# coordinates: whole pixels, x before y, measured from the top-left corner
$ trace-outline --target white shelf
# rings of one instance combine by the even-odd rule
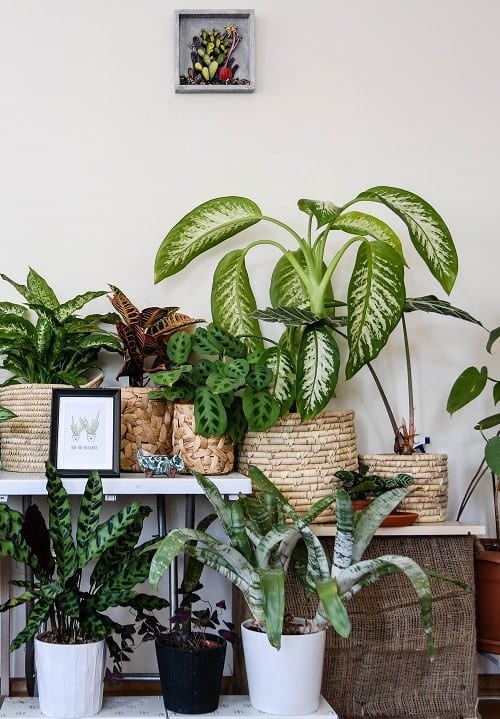
[[[141,719],[158,717],[180,717],[185,715],[170,711],[166,713],[163,702],[163,697],[105,697],[103,707],[97,717],[123,717],[129,719]],[[243,717],[261,717],[270,716],[253,708],[250,704],[247,696],[229,695],[221,696],[218,709],[208,714],[200,714],[196,717],[223,717],[227,719],[239,719]],[[15,697],[5,698],[0,710],[0,718],[26,717],[26,719],[44,717],[40,712],[38,698]],[[311,717],[329,717],[333,719],[338,719],[338,716],[322,696],[318,710],[312,714],[306,715],[296,715],[292,719],[307,719]]]
[[[376,536],[462,536],[472,534],[480,536],[484,536],[486,531],[485,526],[477,524],[466,524],[454,521],[442,521],[444,522],[422,523],[415,523],[412,525],[404,527],[382,527],[377,530]],[[317,536],[334,536],[336,533],[336,525],[312,525],[313,530]]]
[[[124,473],[116,478],[102,478],[104,495],[200,495],[205,494],[193,475],[181,475],[171,478],[160,476],[146,478],[142,473]],[[30,495],[37,496],[46,495],[46,476],[42,473],[25,473],[0,470],[0,496],[26,496]],[[249,478],[237,472],[233,472],[225,475],[215,475],[210,477],[222,494],[228,495],[247,494],[251,493],[251,482]],[[83,493],[87,477],[62,479],[68,494],[79,495]]]

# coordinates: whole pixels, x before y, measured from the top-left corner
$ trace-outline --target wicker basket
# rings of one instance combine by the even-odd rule
[[[185,473],[191,468],[201,473],[211,475],[225,474],[233,470],[234,464],[234,448],[233,444],[227,435],[207,438],[196,434],[194,428],[195,424],[193,404],[176,403],[174,407],[172,441],[172,450],[174,454],[180,454],[185,464]]]
[[[120,452],[120,470],[127,472],[141,472],[137,459],[137,450],[141,448],[153,454],[167,455],[171,453],[172,445],[172,427],[173,403],[164,399],[149,400],[150,389],[142,387],[126,387],[121,389],[121,429]]]
[[[291,413],[282,418],[268,431],[259,433],[248,431],[239,448],[238,469],[247,475],[249,463],[257,466],[285,495],[299,513],[307,512],[313,502],[333,492],[341,482],[332,475],[340,469],[354,470],[358,466],[354,421],[354,412],[349,409],[333,412],[323,412],[310,422],[302,424],[298,414]],[[331,523],[335,521],[335,510],[333,506],[316,517],[315,523]]]
[[[0,388],[0,405],[14,412],[18,416],[8,421],[0,424],[0,448],[2,465],[3,469],[8,471],[40,473],[45,472],[45,461],[49,460],[52,398],[52,389],[57,388],[65,388],[69,385],[55,384],[18,384]],[[102,382],[104,375],[100,375],[84,386],[88,388],[98,387]]]
[[[369,472],[385,477],[389,477],[401,472],[411,475],[414,479],[415,489],[401,502],[401,508],[407,511],[419,513],[418,522],[436,522],[443,521],[446,517],[448,497],[448,486],[447,455],[441,454],[430,454],[418,452],[411,455],[383,454],[364,454],[359,456],[359,463],[369,466]]]

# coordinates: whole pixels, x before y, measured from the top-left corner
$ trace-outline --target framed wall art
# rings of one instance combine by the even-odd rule
[[[175,75],[175,92],[251,92],[255,90],[255,34],[253,10],[175,10],[175,42],[176,52]]]
[[[89,389],[53,388],[50,448],[50,460],[62,477],[79,477],[88,475],[90,471],[96,470],[104,477],[119,477],[120,433],[120,389]]]

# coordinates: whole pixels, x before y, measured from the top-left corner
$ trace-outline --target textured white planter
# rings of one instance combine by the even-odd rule
[[[54,644],[35,638],[35,658],[40,710],[45,715],[59,719],[76,719],[97,714],[102,706],[105,663],[105,640],[89,643],[73,645]]]
[[[280,650],[276,650],[269,642],[266,634],[247,629],[252,620],[248,620],[242,623],[242,633],[243,647],[248,684],[250,702],[253,707],[265,713],[284,715],[310,714],[316,711],[320,701],[326,634],[325,630],[310,634],[300,635],[283,635]]]

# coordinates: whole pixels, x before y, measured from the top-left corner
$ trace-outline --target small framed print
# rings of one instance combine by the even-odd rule
[[[175,76],[175,91],[179,93],[196,92],[251,92],[255,90],[255,35],[253,10],[175,10],[175,41],[176,53]]]
[[[120,473],[120,416],[121,406],[119,389],[87,389],[53,388],[50,448],[50,460],[62,477],[79,477],[88,475],[92,470],[97,470],[102,477],[117,477]]]

